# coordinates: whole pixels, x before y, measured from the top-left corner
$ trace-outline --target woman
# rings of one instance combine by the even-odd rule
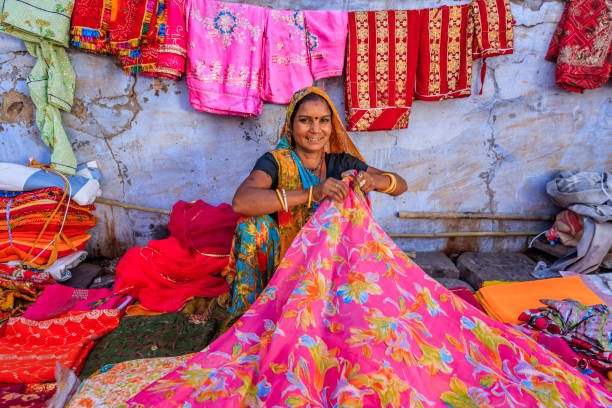
[[[343,171],[354,170],[358,172],[351,185],[365,193],[377,191],[396,196],[406,191],[407,187],[403,178],[395,173],[385,172],[367,165],[349,137],[328,95],[317,87],[308,87],[294,94],[288,108],[281,141],[275,150],[267,153],[258,159],[252,172],[237,189],[232,204],[234,211],[250,218],[244,219],[237,226],[228,267],[225,272],[230,289],[230,324],[239,318],[251,305],[267,284],[287,249],[310,215],[325,197],[341,202],[347,197],[349,187],[340,180]]]

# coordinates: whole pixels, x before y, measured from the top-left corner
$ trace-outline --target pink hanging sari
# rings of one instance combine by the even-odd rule
[[[334,407],[503,407],[549,406],[562,407],[611,406],[612,395],[511,326],[492,320],[431,279],[399,249],[374,220],[365,200],[351,191],[344,203],[324,202],[297,236],[268,286],[253,305],[228,332],[176,370],[152,384],[128,401],[129,406],[148,407],[256,407]]]

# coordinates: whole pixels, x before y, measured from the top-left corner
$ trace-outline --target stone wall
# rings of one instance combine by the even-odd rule
[[[489,230],[542,230],[549,226],[545,223],[401,220],[396,217],[397,211],[449,212],[460,211],[537,214],[557,211],[544,192],[545,183],[560,169],[612,170],[612,85],[582,94],[568,93],[554,84],[554,65],[543,59],[564,6],[562,1],[514,0],[511,7],[515,18],[515,54],[488,59],[484,92],[479,96],[480,85],[474,80],[472,97],[442,102],[415,102],[409,128],[404,130],[351,134],[370,165],[398,172],[408,181],[409,191],[398,199],[376,194],[373,200],[374,214],[389,233]],[[124,75],[116,59],[70,50],[70,56],[77,73],[76,101],[72,112],[62,117],[79,162],[97,160],[103,174],[103,197],[169,210],[175,201],[203,199],[211,203],[229,202],[237,186],[248,173],[257,158],[276,144],[286,106],[266,104],[262,116],[250,119],[195,112],[189,105],[185,80],[174,81]],[[33,121],[33,107],[24,81],[34,62],[19,40],[0,34],[0,161],[26,162],[29,157],[48,162],[50,156]],[[95,255],[119,256],[129,247],[166,236],[167,216],[99,205],[96,213],[100,220],[88,248]],[[526,238],[458,238],[454,239],[404,239],[398,241],[405,250],[516,250],[525,246]],[[341,2],[269,0],[248,3],[278,8],[290,8],[364,10],[432,7],[443,3],[436,1],[345,0]],[[339,110],[343,110],[343,78],[333,78],[323,83]],[[481,69],[478,61],[474,66],[475,74]]]

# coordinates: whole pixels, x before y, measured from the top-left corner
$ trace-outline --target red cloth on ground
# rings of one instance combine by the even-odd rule
[[[470,290],[463,286],[451,288],[449,290],[462,299],[476,308],[481,312],[486,313],[485,309],[482,306],[478,301],[474,295]]]
[[[216,207],[199,200],[193,203],[178,201],[173,207],[168,226],[171,235],[190,247],[205,253],[220,255],[225,255],[229,254],[235,229],[240,215],[234,212],[229,204],[223,203]]]
[[[0,382],[13,383],[29,383],[49,381],[54,380],[54,373],[56,361],[67,367],[75,368],[93,345],[93,341],[100,338],[118,326],[122,311],[114,309],[83,312],[70,312],[58,318],[40,321],[36,321],[20,318],[11,318],[6,325],[5,333],[0,339]]]
[[[612,64],[612,10],[609,1],[601,0],[569,0],[551,42],[546,59],[557,63],[555,74],[557,84],[566,90],[581,93],[586,89],[596,89],[608,81]]]
[[[151,240],[145,248],[135,247],[130,249],[124,256],[118,264],[114,292],[120,294],[128,294],[139,300],[144,307],[150,310],[164,312],[175,312],[180,310],[188,300],[195,296],[212,297],[228,292],[226,280],[220,274],[227,264],[229,256],[207,256],[187,246],[176,238],[172,236],[166,240]],[[225,253],[230,253],[228,247]]]

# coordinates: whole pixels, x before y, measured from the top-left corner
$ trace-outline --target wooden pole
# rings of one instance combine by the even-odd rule
[[[397,213],[398,218],[407,219],[480,219],[503,220],[539,221],[550,221],[554,220],[555,215],[549,215],[545,214],[535,215],[509,214],[476,213],[447,213],[425,212],[411,212],[401,211]]]
[[[137,205],[126,203],[119,201],[105,198],[101,197],[97,197],[95,201],[97,203],[113,206],[142,211],[146,212],[157,213],[161,214],[170,215],[171,211],[167,210],[149,207]]]
[[[485,232],[477,231],[467,231],[465,232],[451,232],[429,233],[403,233],[389,234],[390,237],[395,238],[441,238],[464,237],[489,237],[487,236],[496,237],[519,236],[533,236],[538,234],[542,231],[508,231],[510,232],[498,231]]]

